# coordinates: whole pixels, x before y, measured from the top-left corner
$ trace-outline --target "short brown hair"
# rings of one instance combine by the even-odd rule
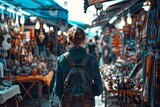
[[[85,39],[86,36],[84,30],[82,28],[76,27],[71,27],[68,31],[69,40],[76,46],[80,45]]]

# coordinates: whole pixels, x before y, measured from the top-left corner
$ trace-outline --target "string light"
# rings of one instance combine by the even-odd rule
[[[50,29],[52,32],[54,28],[51,26]]]
[[[45,29],[47,26],[45,22],[43,25],[43,29]]]
[[[130,13],[127,14],[128,18],[127,16],[127,22],[128,24],[132,24],[132,20],[131,15]]]
[[[21,16],[20,20],[20,24],[24,24],[25,22],[25,17],[23,16]]]
[[[125,26],[125,20],[123,16],[121,19],[121,26]]]
[[[36,21],[37,17],[33,15],[30,16],[30,21],[33,23]]]
[[[35,26],[35,30],[36,28],[37,30],[40,29],[40,23],[41,22],[37,21]]]

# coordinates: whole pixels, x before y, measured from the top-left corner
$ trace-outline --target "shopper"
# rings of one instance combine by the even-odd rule
[[[98,49],[96,44],[94,43],[93,43],[92,39],[90,39],[88,44],[87,45],[86,49],[88,53],[92,54],[94,56],[98,59],[99,55],[98,57],[99,53],[98,55]]]
[[[68,34],[68,41],[69,41],[71,46],[72,46],[69,50],[69,51],[58,57],[56,67],[56,88],[55,86],[56,95],[58,96],[61,103],[60,102],[60,107],[93,107],[94,105],[94,98],[95,96],[99,96],[103,91],[101,78],[99,70],[98,62],[96,58],[92,55],[87,53],[84,47],[85,43],[85,40],[86,36],[84,30],[80,28],[73,27],[69,29]],[[71,91],[66,91],[66,86],[69,86],[70,82],[72,83],[73,82],[77,83],[79,77],[78,77],[76,73],[75,76],[71,78],[68,78],[69,72],[71,73],[71,68],[73,72],[73,68],[71,67],[70,66],[68,62],[72,62],[70,61],[68,61],[66,57],[66,53],[67,55],[73,58],[74,63],[81,63],[88,55],[87,59],[89,59],[88,64],[86,63],[85,71],[84,71],[87,76],[87,73],[91,83],[91,86],[89,90],[91,90],[91,95],[87,96],[86,93],[79,93],[83,91],[81,90],[76,90],[80,88],[79,87],[84,89],[83,85],[79,85],[78,83],[76,89],[73,85],[72,89],[70,89],[71,87],[67,87],[67,89]],[[69,79],[71,79],[72,81],[66,83],[66,78]],[[73,79],[74,78],[76,79],[74,82]],[[78,94],[75,96],[73,95]],[[76,67],[75,65],[74,68]],[[87,86],[86,89],[87,91]]]

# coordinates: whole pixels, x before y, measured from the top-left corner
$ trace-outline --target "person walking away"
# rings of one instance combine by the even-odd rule
[[[101,77],[100,75],[98,62],[96,58],[92,55],[86,52],[85,47],[84,49],[85,44],[85,40],[86,36],[84,30],[78,27],[73,27],[68,30],[68,41],[72,47],[69,50],[69,51],[63,54],[57,58],[56,71],[56,81],[55,92],[57,97],[58,95],[60,102],[60,107],[94,107],[94,97],[97,96],[101,95],[103,91]]]
[[[93,43],[92,39],[90,39],[88,44],[87,45],[86,49],[88,53],[92,54],[94,56],[98,59],[99,55],[98,57],[98,49],[96,44],[94,43]]]

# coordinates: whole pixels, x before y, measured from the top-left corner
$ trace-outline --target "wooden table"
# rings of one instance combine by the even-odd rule
[[[0,93],[0,105],[4,104],[7,100],[13,97],[15,97],[15,101],[16,105],[15,103],[16,107],[19,107],[19,105],[16,97],[18,93],[19,95],[21,93],[20,90],[19,85],[13,85],[9,87],[4,87],[4,90],[1,90]]]
[[[107,99],[113,98],[117,98],[118,100],[118,93],[119,95],[122,94],[127,95],[138,96],[142,96],[140,94],[136,94],[134,91],[130,90],[120,90],[122,89],[118,90],[113,88],[114,89],[110,89],[108,85],[108,81],[107,83],[104,79],[103,82],[103,83],[105,91],[105,107],[107,107]],[[115,95],[115,96],[109,98],[108,95],[108,93],[111,93]]]
[[[37,107],[41,107],[41,103],[42,93],[43,84],[47,85],[48,89],[48,96],[49,98],[50,88],[51,83],[54,73],[55,72],[51,71],[45,76],[39,75],[32,76],[34,75],[27,76],[25,75],[16,76],[16,80],[24,90],[25,92],[24,96],[23,94],[23,99],[28,95],[33,102],[37,105],[39,106]],[[37,104],[35,100],[30,93],[31,89],[37,84],[38,84],[38,94],[39,104]],[[28,87],[30,88],[27,88],[24,86],[25,85],[23,84],[28,82],[32,84]]]

